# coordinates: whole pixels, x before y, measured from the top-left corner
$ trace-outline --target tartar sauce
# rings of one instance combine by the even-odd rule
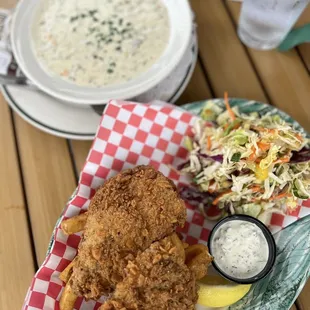
[[[40,64],[47,72],[79,85],[94,87],[99,87],[126,82],[147,71],[159,58],[168,44],[170,31],[168,12],[161,0],[44,0],[42,9],[40,10],[32,28],[32,43]]]
[[[267,241],[262,231],[254,224],[246,221],[237,220],[225,222],[217,231],[216,230],[211,242],[212,254],[216,265],[225,273],[233,278],[242,279],[247,279],[257,275],[263,270],[267,263],[269,254],[269,249]]]

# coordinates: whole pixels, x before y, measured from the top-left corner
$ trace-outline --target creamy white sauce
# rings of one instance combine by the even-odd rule
[[[260,273],[266,265],[269,255],[269,249],[267,241],[263,233],[259,227],[252,223],[246,221],[236,220],[224,223],[215,233],[212,239],[212,254],[214,257],[214,261],[219,268],[228,275],[235,278],[242,279],[250,278]]]
[[[45,0],[44,5],[32,27],[33,45],[41,66],[50,74],[55,75],[79,85],[95,87],[99,87],[126,82],[145,72],[157,61],[164,51],[169,39],[170,29],[167,9],[160,0]]]

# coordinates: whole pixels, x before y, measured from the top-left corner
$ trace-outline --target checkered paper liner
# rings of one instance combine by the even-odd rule
[[[88,208],[90,201],[96,190],[106,180],[123,170],[138,165],[152,165],[166,176],[173,180],[178,187],[190,186],[190,179],[183,175],[178,174],[174,168],[186,159],[188,152],[182,145],[183,138],[187,135],[191,135],[191,127],[197,117],[182,109],[163,102],[153,102],[149,104],[143,104],[113,100],[107,105],[85,164],[80,175],[79,186],[66,207],[61,220],[72,217],[84,211]],[[39,270],[34,277],[27,294],[23,308],[28,310],[41,309],[50,310],[59,308],[59,301],[63,285],[62,281],[58,279],[59,274],[70,262],[75,257],[80,239],[80,234],[65,236],[61,230],[59,221],[56,226],[51,250]],[[199,242],[206,243],[210,232],[215,223],[204,219],[196,207],[187,203],[187,220],[185,226],[180,229],[185,241],[191,244]],[[276,214],[271,217],[270,228],[272,232],[276,232],[304,216],[310,214],[310,200],[304,202],[294,212],[286,216]],[[101,303],[94,301],[86,301],[82,298],[78,298],[75,309],[87,310],[98,309]]]

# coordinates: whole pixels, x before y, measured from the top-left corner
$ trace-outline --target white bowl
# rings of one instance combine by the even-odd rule
[[[79,86],[54,76],[49,75],[41,66],[39,63],[32,45],[32,24],[37,12],[41,8],[42,0],[22,0],[18,5],[14,14],[12,22],[11,35],[12,49],[17,62],[24,74],[38,86],[43,91],[61,100],[81,104],[101,104],[113,98],[122,99],[131,98],[145,92],[153,87],[168,76],[180,61],[188,46],[191,37],[192,23],[192,15],[188,0],[161,0],[167,8],[170,22],[170,36],[168,44],[163,54],[153,66],[146,72],[134,79],[125,83],[99,88],[94,88]]]

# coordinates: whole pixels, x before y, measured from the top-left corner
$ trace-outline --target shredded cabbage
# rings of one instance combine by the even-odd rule
[[[287,123],[278,115],[265,115],[261,117],[256,113],[248,115],[240,114],[236,106],[225,111],[211,100],[202,110],[201,115],[203,119],[199,119],[193,127],[194,138],[186,138],[186,147],[190,151],[189,160],[189,165],[185,165],[182,171],[192,174],[195,182],[202,192],[208,192],[215,196],[215,203],[221,209],[227,208],[228,203],[231,212],[246,214],[258,217],[263,214],[264,218],[272,210],[278,210],[282,212],[288,209],[293,210],[297,205],[298,199],[308,199],[310,195],[310,161],[299,163],[294,162],[290,163],[290,159],[294,153],[298,152],[305,148],[309,142],[305,135],[295,130],[291,125]],[[206,125],[205,121],[212,121],[214,126]]]

